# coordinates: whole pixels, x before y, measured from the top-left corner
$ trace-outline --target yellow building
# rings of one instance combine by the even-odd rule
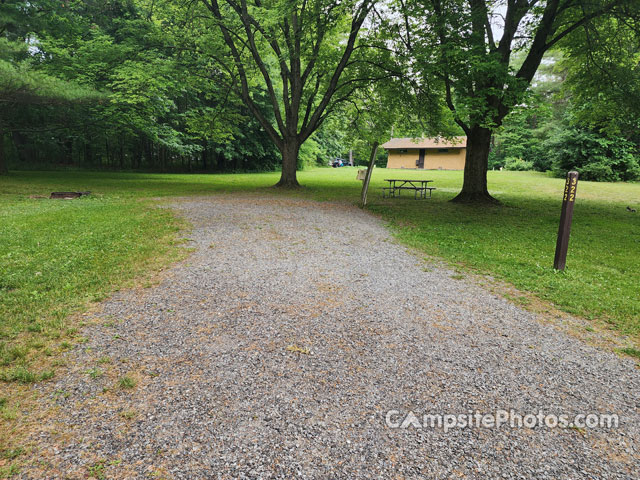
[[[400,169],[430,169],[453,170],[463,170],[465,165],[466,145],[466,137],[455,137],[450,140],[439,138],[424,138],[420,139],[404,138],[394,138],[382,145],[388,152],[388,159],[387,168]]]

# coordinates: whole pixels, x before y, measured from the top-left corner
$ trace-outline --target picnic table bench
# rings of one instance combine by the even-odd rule
[[[417,199],[419,193],[421,198],[427,198],[427,191],[429,195],[428,198],[432,198],[432,191],[436,189],[435,187],[429,187],[428,184],[434,180],[402,179],[385,179],[385,181],[389,182],[389,187],[382,187],[383,193],[383,199],[387,196],[391,197],[395,197],[397,191],[397,195],[400,196],[402,190],[409,190],[414,191],[414,198]]]

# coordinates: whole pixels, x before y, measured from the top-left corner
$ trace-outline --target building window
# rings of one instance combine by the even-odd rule
[[[409,151],[406,149],[399,149],[398,152],[401,153],[406,153]]]
[[[445,148],[442,148],[438,149],[438,152],[441,153],[448,153],[449,151],[449,150]]]

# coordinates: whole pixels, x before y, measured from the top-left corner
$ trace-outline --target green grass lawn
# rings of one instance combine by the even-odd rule
[[[446,201],[454,196],[460,181],[451,173],[434,172],[435,185],[444,187],[435,194],[435,201],[427,205],[409,199],[384,201],[377,200],[370,210],[379,213],[395,226],[400,240],[425,252],[494,276],[557,306],[561,309],[590,319],[601,318],[621,332],[638,337],[640,332],[640,215],[628,212],[625,207],[640,204],[640,185],[585,182],[579,182],[566,271],[558,272],[552,269],[564,181],[536,173],[522,172],[490,172],[490,190],[504,205],[497,207],[460,206]]]
[[[54,365],[56,353],[69,347],[71,338],[76,336],[79,325],[69,320],[70,314],[86,309],[93,302],[98,301],[133,279],[169,263],[180,256],[180,250],[172,248],[178,241],[177,233],[183,224],[169,210],[155,208],[149,200],[126,198],[115,195],[96,196],[73,201],[30,198],[20,195],[6,194],[5,182],[0,180],[0,297],[0,379],[26,383],[50,377],[54,372],[45,357],[52,357]],[[24,193],[30,193],[29,187],[25,187]]]
[[[69,321],[69,314],[79,311],[130,281],[179,257],[180,222],[169,210],[153,208],[166,197],[240,191],[301,196],[322,200],[358,203],[361,184],[353,168],[308,170],[298,175],[304,189],[283,192],[269,187],[277,181],[277,173],[253,174],[197,175],[71,172],[16,172],[0,179],[0,374],[4,379],[27,382],[51,376],[49,367],[36,368],[39,360],[66,347],[79,326]],[[640,215],[627,212],[626,205],[640,207],[640,184],[579,183],[566,273],[554,272],[552,267],[563,182],[535,172],[489,172],[490,190],[504,205],[479,208],[448,203],[461,187],[462,172],[430,171],[424,172],[377,169],[372,178],[369,209],[391,225],[399,240],[426,253],[479,272],[489,274],[581,317],[603,319],[621,332],[640,339],[640,267]],[[386,177],[432,178],[437,189],[432,200],[415,201],[412,196],[382,200],[380,190]],[[92,190],[93,196],[73,201],[32,198],[58,190]]]

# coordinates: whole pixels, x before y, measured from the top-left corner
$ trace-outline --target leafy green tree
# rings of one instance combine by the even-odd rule
[[[25,118],[24,114],[19,116],[12,112],[19,112],[26,108],[50,108],[56,106],[60,108],[67,108],[71,105],[95,102],[102,98],[100,94],[91,89],[55,78],[29,68],[28,64],[15,65],[0,59],[0,106],[3,112],[0,116],[0,174],[6,174],[8,170],[5,155],[5,136],[21,129],[38,129],[38,126],[21,123]]]
[[[572,115],[575,122],[609,137],[621,137],[640,146],[640,11],[622,18],[600,18],[574,33],[561,44],[563,55],[562,65],[567,71],[567,78],[565,84],[566,95],[570,98]]]
[[[44,17],[51,7],[50,2],[11,1],[0,2],[0,174],[6,174],[8,170],[6,156],[6,137],[17,136],[20,131],[26,129],[35,132],[46,130],[46,126],[34,121],[33,111],[49,111],[53,108],[61,109],[68,113],[73,105],[95,103],[102,98],[100,94],[90,87],[63,80],[37,68],[32,51],[39,52],[39,44],[33,30],[43,29],[45,24]],[[57,129],[64,123],[59,116],[49,115],[49,124],[54,123]]]
[[[532,94],[526,102],[515,108],[504,120],[502,125],[494,132],[491,150],[489,156],[489,168],[524,169],[528,167],[541,171],[549,170],[551,166],[543,146],[548,137],[550,129],[560,128],[555,119],[551,100],[542,95]],[[506,166],[509,159],[512,168]]]
[[[583,179],[598,181],[633,180],[637,178],[639,153],[638,134],[638,107],[635,89],[640,82],[635,72],[637,65],[627,62],[627,54],[632,58],[637,46],[637,37],[628,30],[628,24],[635,20],[631,16],[622,25],[614,19],[601,19],[589,28],[580,29],[561,43],[557,50],[548,55],[535,79],[525,102],[514,109],[504,120],[503,124],[494,134],[494,143],[490,156],[490,167],[502,166],[508,169],[521,169],[532,167],[538,170],[553,170],[556,175],[563,176],[570,170],[579,170]],[[612,42],[597,46],[593,37],[601,34]],[[602,24],[609,26],[605,32],[598,33]],[[586,45],[588,38],[592,38],[590,45]]]
[[[240,80],[235,89],[282,155],[282,174],[278,185],[284,187],[298,187],[296,174],[300,147],[322,124],[338,104],[347,100],[360,85],[370,80],[356,77],[349,73],[358,47],[358,36],[376,0],[355,1],[317,0],[294,2],[286,0],[260,0],[250,3],[245,0],[202,0],[223,36],[227,48],[224,59],[219,51],[216,58]],[[255,84],[262,86],[269,100],[269,106],[266,110],[254,100]]]
[[[40,152],[47,151],[48,162],[63,157],[67,163],[82,155],[86,165],[107,165],[113,168],[140,168],[145,163],[147,168],[168,169],[188,163],[200,156],[205,166],[209,155],[216,156],[221,143],[233,142],[248,114],[241,103],[230,99],[225,72],[211,66],[210,59],[198,54],[198,45],[191,34],[203,31],[202,24],[190,18],[188,8],[168,1],[143,2],[135,0],[81,1],[34,0],[29,2],[9,1],[0,3],[0,32],[0,58],[4,75],[0,82],[0,101],[15,108],[2,110],[2,124],[13,126],[2,138],[12,140],[20,162],[37,162]],[[79,91],[93,92],[96,102],[80,102]],[[268,143],[255,126],[250,125],[246,134]],[[247,156],[245,148],[239,155],[261,162],[259,149]],[[226,167],[226,160],[214,162]],[[2,160],[8,148],[2,148]]]
[[[467,152],[462,191],[453,201],[466,202],[494,202],[487,189],[487,172],[492,133],[500,126],[508,113],[521,102],[546,52],[570,35],[599,17],[616,14],[626,15],[625,6],[630,8],[637,2],[629,0],[551,0],[544,2],[536,0],[508,0],[502,12],[497,10],[499,4],[482,0],[400,0],[398,7],[399,19],[395,25],[399,44],[415,59],[415,71],[428,81],[441,83],[445,92],[445,100],[457,123],[467,135]],[[503,18],[501,35],[493,26],[501,16]],[[514,56],[515,51],[521,52],[517,68]]]

